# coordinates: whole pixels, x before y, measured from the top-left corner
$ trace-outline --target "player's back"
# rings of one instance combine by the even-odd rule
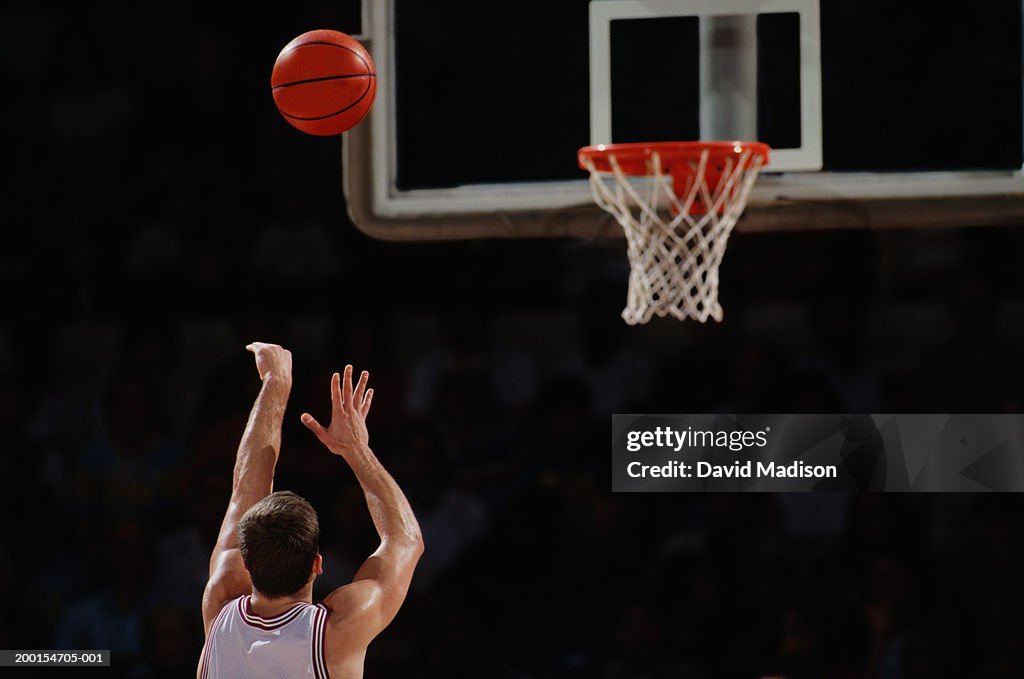
[[[316,605],[301,603],[278,615],[266,618],[257,615],[250,609],[250,598],[247,594],[226,604],[211,626],[198,673],[199,679],[277,679],[281,677],[292,679],[327,679],[328,675],[324,654],[324,632],[328,616],[328,609],[322,604]]]

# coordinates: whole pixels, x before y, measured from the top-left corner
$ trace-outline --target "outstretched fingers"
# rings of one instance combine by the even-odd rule
[[[374,391],[372,388],[367,390],[363,399],[360,407],[360,411],[361,415],[365,418],[367,416],[371,406]]]
[[[368,371],[362,371],[360,377],[353,394],[351,404],[354,409],[361,411],[369,376]]]
[[[345,366],[342,388],[342,404],[352,404],[353,388],[352,378],[353,368],[351,364]]]
[[[333,373],[331,382],[332,418],[340,417],[344,408],[349,407],[365,416],[369,411],[373,390],[367,388],[369,377],[368,371],[362,371],[358,381],[354,388],[352,384],[353,369],[352,365],[346,365],[342,376],[338,373]]]
[[[331,385],[332,417],[337,417],[341,413],[343,401],[342,402],[341,381],[340,374],[336,372],[332,374]]]

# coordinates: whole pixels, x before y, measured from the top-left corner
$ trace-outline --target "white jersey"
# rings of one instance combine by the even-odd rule
[[[200,679],[281,679],[329,679],[324,656],[324,636],[328,610],[323,604],[312,605],[300,602],[287,611],[271,618],[264,618],[252,613],[250,606],[250,596],[246,595],[232,601],[225,605],[211,626],[199,674]]]

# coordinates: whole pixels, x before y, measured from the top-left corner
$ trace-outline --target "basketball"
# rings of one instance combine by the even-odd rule
[[[271,83],[273,96],[277,107],[284,118],[297,129],[313,135],[328,136],[340,134],[358,124],[370,109],[374,99],[376,87],[376,72],[371,56],[360,42],[346,34],[331,30],[313,30],[298,36],[285,46],[278,56],[273,69]]]

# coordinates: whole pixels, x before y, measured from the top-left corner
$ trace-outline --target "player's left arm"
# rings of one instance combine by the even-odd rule
[[[203,595],[202,608],[204,627],[208,636],[211,624],[226,603],[240,596],[251,592],[251,580],[243,564],[238,544],[237,531],[238,522],[250,507],[273,491],[273,477],[280,450],[282,423],[292,383],[292,358],[290,352],[277,345],[255,342],[245,348],[253,353],[262,382],[261,390],[255,401],[238,449],[234,469],[232,495],[210,561],[210,576]]]

